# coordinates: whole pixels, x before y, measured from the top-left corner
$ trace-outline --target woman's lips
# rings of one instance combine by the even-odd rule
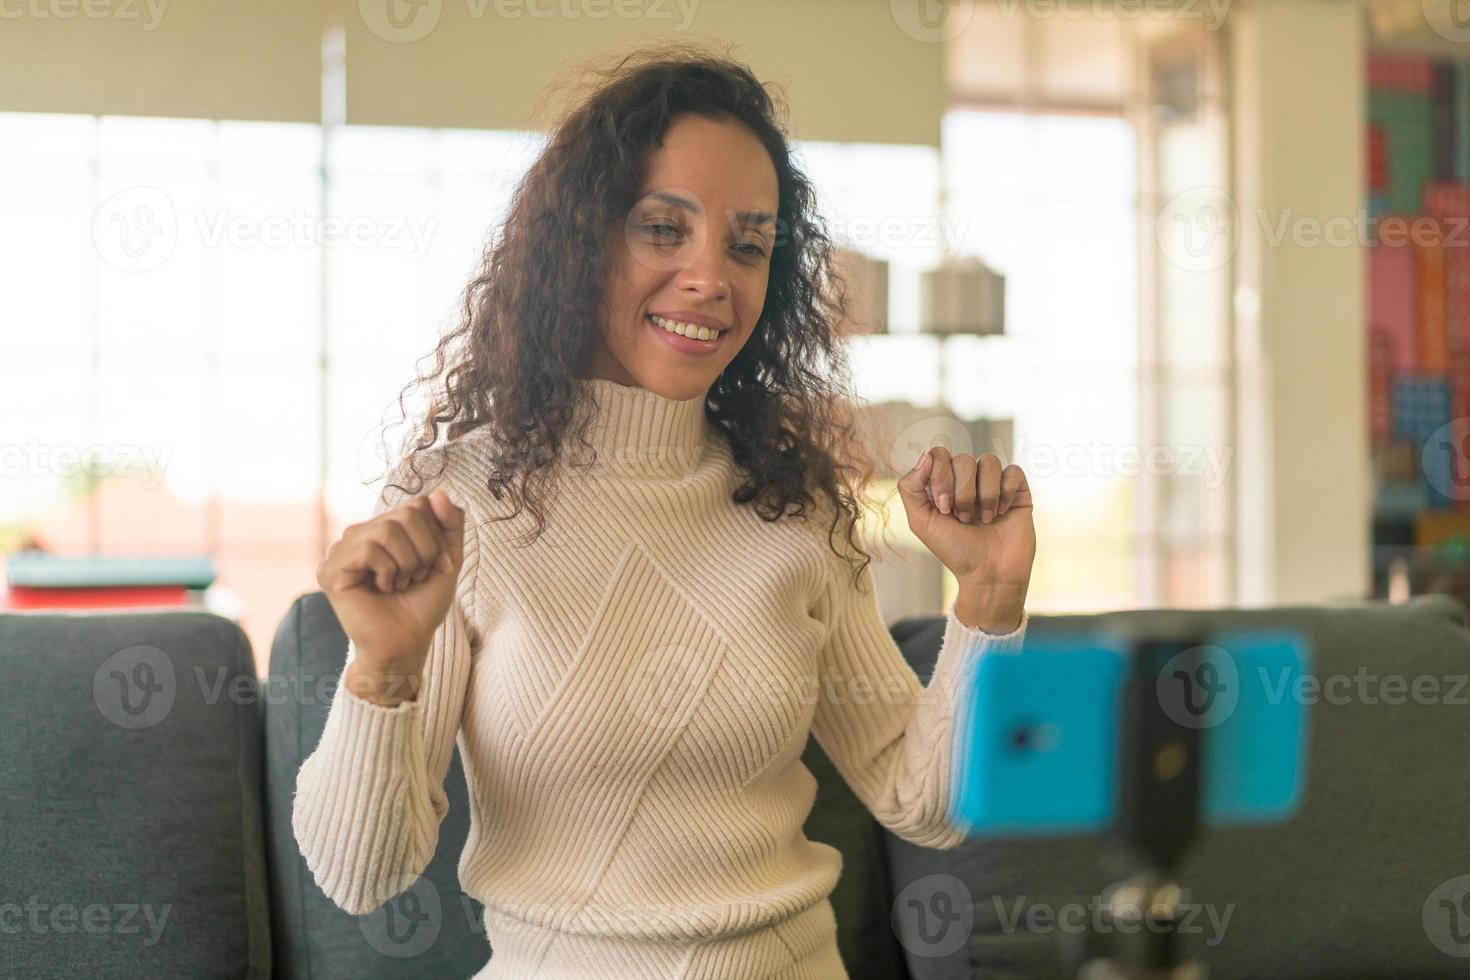
[[[667,343],[678,352],[696,356],[711,354],[719,348],[729,331],[721,331],[713,340],[703,341],[682,336],[666,330],[654,323],[650,314],[645,319],[645,323]]]

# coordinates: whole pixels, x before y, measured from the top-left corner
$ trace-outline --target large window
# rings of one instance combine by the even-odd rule
[[[314,571],[326,546],[372,507],[377,481],[402,440],[397,398],[458,312],[462,290],[542,140],[536,134],[0,113],[0,352],[0,446],[7,448],[0,490],[0,553],[33,546],[64,553],[208,553],[263,666],[278,621],[296,595],[315,589]],[[1102,609],[1157,601],[1146,556],[1158,553],[1158,533],[1132,467],[1146,438],[1144,311],[1139,304],[1139,134],[1126,113],[957,108],[943,121],[943,149],[802,142],[796,147],[838,241],[890,262],[889,333],[852,341],[858,394],[946,408],[960,417],[1013,419],[1013,458],[1028,468],[1040,504],[1033,609]],[[974,255],[1006,276],[1006,335],[941,339],[918,333],[920,271],[953,255]],[[1161,597],[1220,599],[1205,588],[1174,590]],[[424,407],[411,398],[405,406],[412,421]],[[1187,132],[1166,145],[1188,151]]]
[[[0,251],[7,282],[0,294],[0,445],[7,447],[0,505],[0,548],[119,554],[211,553],[217,563],[222,611],[238,615],[263,668],[276,624],[294,597],[315,588],[314,571],[327,543],[371,508],[377,479],[404,432],[383,427],[398,418],[396,399],[451,314],[484,240],[539,142],[530,134],[347,128],[324,150],[318,126],[0,113]]]
[[[1007,273],[1008,338],[989,342],[973,366],[955,373],[996,394],[986,413],[1015,415],[1018,452],[1037,484],[1040,541],[1032,603],[1039,608],[1093,609],[1126,606],[1212,606],[1233,602],[1237,544],[1232,521],[1235,504],[1235,381],[1231,249],[1229,154],[1220,26],[1200,10],[1094,11],[1083,17],[1054,8],[975,5],[969,29],[947,50],[951,95],[960,107],[944,123],[945,172],[950,210],[971,217],[966,247]]]
[[[1031,595],[1033,609],[1091,609],[1129,606],[1138,600],[1134,563],[1138,542],[1129,452],[1138,443],[1137,329],[1135,215],[1135,139],[1130,125],[1120,117],[957,109],[946,117],[944,131],[948,213],[965,232],[957,250],[975,255],[1006,276],[1006,335],[951,346],[947,400],[961,412],[1014,419],[1014,461],[1026,468],[1037,502],[1038,557]]]

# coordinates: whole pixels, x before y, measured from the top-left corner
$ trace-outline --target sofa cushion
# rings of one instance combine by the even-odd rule
[[[1372,602],[1257,610],[1123,612],[1090,616],[1032,616],[1031,631],[1067,630],[1139,624],[1167,628],[1196,615],[1205,630],[1278,624],[1301,629],[1312,643],[1319,694],[1310,694],[1309,757],[1304,808],[1281,825],[1208,830],[1179,869],[1198,911],[1193,931],[1184,936],[1186,947],[1205,962],[1212,978],[1463,977],[1470,951],[1463,924],[1448,919],[1470,905],[1470,864],[1466,847],[1470,792],[1462,756],[1470,740],[1470,643],[1463,606],[1453,598],[1425,595],[1401,606]],[[1105,871],[1103,837],[967,842],[954,851],[923,850],[886,834],[894,875],[896,923],[916,978],[1063,977],[1057,950],[1065,931],[1048,915],[1089,916],[1098,894],[1117,877]],[[895,623],[894,632],[916,672],[927,681],[941,639],[943,620],[927,616]],[[1418,699],[1408,693],[1417,678],[1432,678],[1440,695]],[[946,934],[937,915],[947,907],[953,933]]]
[[[450,809],[440,827],[437,849],[420,880],[378,909],[361,917],[347,914],[319,889],[297,846],[291,822],[297,772],[319,742],[346,657],[347,638],[323,592],[298,597],[277,629],[272,648],[266,718],[266,787],[276,976],[288,980],[390,976],[401,978],[468,978],[489,962],[489,947],[484,935],[482,904],[466,895],[459,886],[457,865],[469,830],[468,796],[459,752],[456,748],[444,783]]]
[[[168,977],[267,977],[271,944],[260,787],[261,706],[249,641],[236,624],[210,613],[0,614],[0,709],[6,739],[0,769],[0,974],[19,977],[95,977],[129,975]]]

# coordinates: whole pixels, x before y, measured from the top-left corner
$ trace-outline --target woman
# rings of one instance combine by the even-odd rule
[[[1035,544],[1029,490],[1020,468],[933,447],[898,484],[912,531],[959,579],[932,682],[923,689],[884,626],[857,538],[860,487],[850,486],[852,416],[829,379],[847,372],[834,325],[842,303],[828,296],[830,242],[816,222],[812,187],[793,162],[767,92],[746,68],[714,54],[661,52],[624,59],[562,120],[517,192],[502,234],[466,294],[464,323],[440,345],[435,371],[444,387],[401,471],[417,486],[388,485],[370,521],[347,528],[317,572],[349,640],[348,662],[320,743],[299,773],[292,826],[321,889],[346,911],[362,915],[413,884],[432,857],[447,804],[442,785],[457,739],[473,809],[458,874],[465,890],[486,905],[487,978],[843,978],[829,896],[842,866],[839,852],[802,835],[816,783],[799,759],[810,732],[879,821],[916,844],[948,849],[964,838],[949,817],[952,716],[964,673],[981,655],[1019,645]],[[428,482],[416,470],[422,459],[438,463]],[[432,446],[439,422],[448,422],[448,442]]]

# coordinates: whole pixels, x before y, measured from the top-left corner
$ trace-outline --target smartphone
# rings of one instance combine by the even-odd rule
[[[1053,836],[1091,833],[1110,829],[1118,812],[1125,684],[1134,666],[1132,641],[1107,633],[1036,633],[1015,653],[985,655],[975,668],[970,689],[962,692],[955,733],[958,783],[950,816],[973,836]],[[1213,633],[1185,659],[1182,654],[1150,668],[1163,711],[1178,725],[1200,729],[1200,813],[1204,826],[1270,823],[1286,819],[1301,807],[1307,748],[1307,704],[1300,681],[1311,670],[1309,645],[1298,632],[1285,629],[1238,629]]]

